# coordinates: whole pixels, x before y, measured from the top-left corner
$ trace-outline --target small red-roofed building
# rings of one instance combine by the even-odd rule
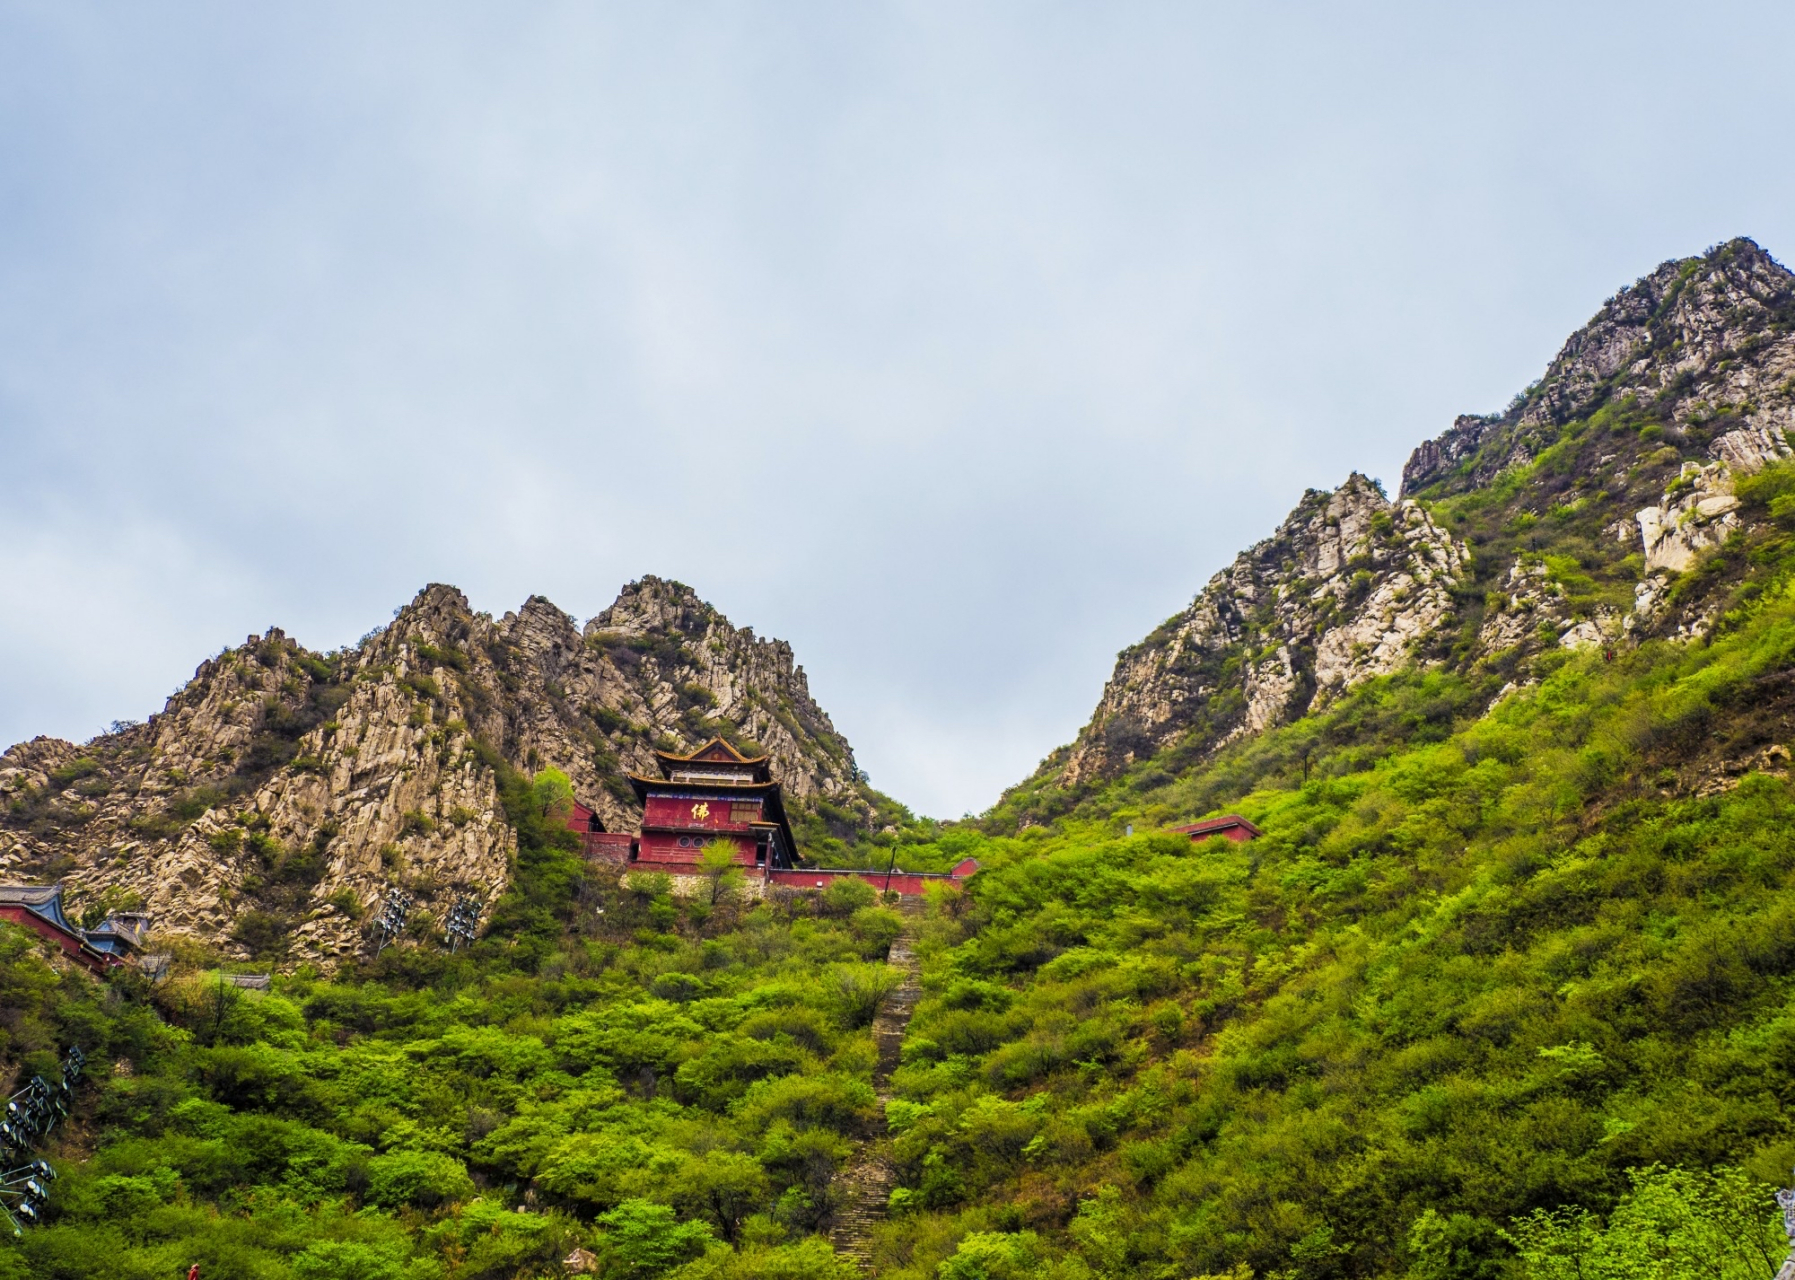
[[[1257,838],[1264,833],[1252,823],[1239,815],[1228,815],[1221,817],[1171,828],[1173,832],[1187,834],[1191,840],[1199,842],[1214,836],[1219,836],[1234,842],[1244,842]]]
[[[589,858],[603,858],[614,861],[627,861],[634,846],[634,837],[626,833],[609,833],[595,811],[575,800],[566,823],[567,827],[580,837],[583,852]]]

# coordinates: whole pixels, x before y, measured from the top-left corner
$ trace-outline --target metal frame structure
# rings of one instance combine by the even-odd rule
[[[446,930],[452,954],[462,945],[472,945],[476,938],[479,920],[484,904],[479,894],[470,891],[460,894],[451,909],[446,924]]]
[[[85,1068],[86,1056],[78,1046],[71,1046],[63,1057],[60,1079],[53,1085],[39,1074],[8,1099],[0,1123],[0,1165],[12,1166],[37,1148],[72,1107],[75,1089]],[[48,1185],[57,1175],[45,1160],[37,1159],[0,1172],[0,1214],[4,1214],[15,1235],[22,1234],[22,1227],[39,1222],[48,1196]]]
[[[40,1223],[49,1193],[48,1184],[56,1178],[55,1172],[46,1161],[40,1159],[0,1174],[0,1212],[7,1218],[15,1236],[23,1235],[23,1226]]]
[[[405,928],[414,899],[410,893],[402,889],[396,888],[390,890],[381,913],[373,923],[377,938],[375,953],[376,957],[399,936]]]

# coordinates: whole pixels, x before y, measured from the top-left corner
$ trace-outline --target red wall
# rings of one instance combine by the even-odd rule
[[[103,973],[108,964],[108,957],[84,947],[79,938],[65,932],[22,906],[9,904],[0,907],[0,918],[23,926],[53,942],[67,954],[97,974]],[[114,959],[112,963],[123,963]]]
[[[647,799],[643,821],[644,827],[703,828],[709,830],[744,830],[747,822],[761,820],[760,800],[739,801],[711,798],[692,799],[650,795]],[[739,820],[733,816],[738,809],[743,814]]]
[[[598,857],[616,861],[627,861],[634,838],[625,833],[605,833],[579,832],[586,857]]]
[[[682,862],[697,865],[700,852],[704,845],[714,839],[732,839],[737,847],[736,862],[741,865],[754,867],[756,851],[752,837],[735,836],[727,832],[719,832],[716,836],[702,835],[682,835],[645,829],[640,838],[639,861],[644,862]],[[688,842],[685,846],[679,843],[682,838]]]
[[[887,876],[884,872],[851,870],[793,870],[773,870],[768,878],[773,882],[795,888],[816,889],[826,888],[836,877],[851,876],[864,880],[876,889],[883,890],[887,887]],[[966,871],[967,863],[963,863],[951,873],[894,872],[889,878],[889,889],[903,896],[922,896],[930,884],[955,884],[963,882],[976,868],[976,862]]]

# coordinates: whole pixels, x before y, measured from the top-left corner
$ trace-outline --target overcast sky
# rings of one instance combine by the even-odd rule
[[[1461,413],[1502,408],[1610,294],[1660,262],[1747,233],[1779,257],[1795,256],[1795,8],[1787,5],[807,4],[83,4],[0,4],[0,742],[46,733],[84,740],[115,718],[144,718],[209,655],[275,623],[317,649],[353,642],[429,581],[450,581],[495,614],[538,592],[585,620],[644,572],[686,580],[737,623],[789,641],[874,782],[925,814],[981,811],[1084,723],[1120,649],[1175,612],[1236,552],[1270,532],[1307,487],[1334,487],[1356,468],[1395,484],[1408,451]]]

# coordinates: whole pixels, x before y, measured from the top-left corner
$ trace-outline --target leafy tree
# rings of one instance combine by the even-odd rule
[[[1415,1260],[1407,1273],[1412,1280],[1502,1280],[1506,1273],[1509,1254],[1501,1228],[1488,1220],[1466,1213],[1443,1214],[1429,1207],[1415,1223],[1409,1232],[1409,1248]]]
[[[697,1256],[714,1237],[706,1224],[696,1221],[679,1221],[671,1207],[641,1199],[630,1199],[596,1219],[603,1232],[605,1274],[627,1280],[650,1280]]]
[[[336,1240],[315,1243],[293,1258],[292,1271],[297,1280],[405,1280],[424,1274],[420,1269],[407,1268],[405,1253],[354,1240]]]
[[[1042,1260],[1039,1239],[1034,1231],[1016,1233],[973,1232],[961,1239],[953,1255],[941,1264],[938,1271],[940,1280],[1031,1280],[1039,1271]]]
[[[1529,1280],[1620,1280],[1649,1275],[1669,1280],[1761,1280],[1776,1273],[1788,1248],[1771,1189],[1752,1180],[1737,1168],[1727,1167],[1704,1173],[1655,1166],[1630,1171],[1631,1188],[1604,1223],[1587,1209],[1536,1210],[1518,1219],[1505,1237],[1515,1246]]]
[[[546,767],[532,777],[530,785],[530,795],[537,812],[542,818],[550,820],[565,819],[572,811],[575,798],[571,781],[565,773],[553,767]]]
[[[470,1198],[475,1190],[463,1164],[448,1155],[425,1151],[401,1151],[369,1160],[367,1200],[372,1204],[391,1209],[408,1208],[432,1208]]]
[[[877,891],[869,884],[857,876],[838,875],[834,877],[822,895],[822,904],[824,911],[831,915],[844,918],[863,908],[872,906],[877,900]]]
[[[736,844],[731,840],[719,838],[706,843],[699,852],[699,863],[708,887],[708,901],[713,907],[724,899],[733,896],[744,880],[742,871],[736,860],[738,852]]]
[[[682,1168],[674,1195],[673,1206],[688,1218],[702,1219],[713,1225],[723,1240],[733,1245],[739,1241],[742,1225],[747,1218],[763,1209],[769,1201],[770,1182],[761,1163],[745,1153],[714,1150],[688,1161]]]

